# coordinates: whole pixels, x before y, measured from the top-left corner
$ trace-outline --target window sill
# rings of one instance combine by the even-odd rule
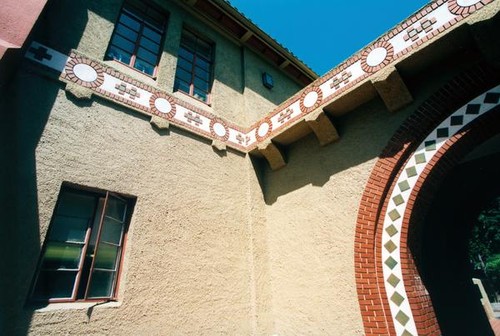
[[[121,306],[121,301],[96,301],[94,302],[74,302],[54,303],[50,303],[45,306],[40,308],[37,308],[33,311],[38,312],[48,312],[62,310],[87,310],[91,308],[116,308]]]
[[[152,86],[156,86],[157,82],[156,83],[157,76],[151,76],[136,69],[126,64],[116,60],[105,60],[104,63],[127,75],[147,84]]]
[[[190,103],[201,108],[208,108],[206,107],[212,108],[212,104],[196,98],[195,97],[188,94],[183,91],[179,90],[173,92],[173,95],[182,100]]]

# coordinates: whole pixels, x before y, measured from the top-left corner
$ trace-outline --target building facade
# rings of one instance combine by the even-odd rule
[[[1,226],[2,259],[0,322],[1,334],[252,335],[433,335],[475,332],[492,333],[468,271],[465,244],[470,228],[466,218],[476,215],[483,202],[498,194],[500,72],[498,0],[435,0],[321,78],[223,0],[101,1],[34,1],[32,25],[16,44],[6,43],[0,63],[1,75],[2,197],[5,221]],[[12,20],[8,21],[26,28],[28,19]]]

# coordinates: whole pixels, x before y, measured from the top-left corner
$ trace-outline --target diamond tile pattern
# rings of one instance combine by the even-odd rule
[[[385,260],[385,264],[391,269],[393,269],[398,263],[395,259],[390,256]]]
[[[457,115],[459,116],[452,116],[450,119],[450,126],[458,126],[463,124],[463,116],[461,115]]]
[[[500,100],[500,93],[492,92],[490,92],[485,95],[484,103],[493,104],[498,104],[498,103]]]
[[[411,166],[413,167],[410,167],[406,169],[406,173],[408,177],[409,178],[417,175],[417,172],[415,166]]]
[[[394,287],[398,286],[397,285],[400,281],[400,279],[396,276],[393,274],[391,274],[387,280],[389,283],[390,284]]]
[[[431,141],[427,141],[423,144],[425,144],[425,150],[427,151],[431,151],[436,149],[436,141],[434,140],[429,140]]]
[[[425,163],[426,161],[426,159],[425,154],[421,153],[420,153],[416,155],[415,156],[415,162],[418,164]]]
[[[414,336],[413,334],[405,329],[401,335],[402,336]]]
[[[398,184],[399,188],[401,191],[402,192],[408,190],[410,188],[409,184],[406,180],[404,181],[403,181],[399,183]]]
[[[409,319],[409,318],[404,312],[400,311],[396,314],[395,318],[400,324],[404,326],[408,323]]]
[[[436,134],[438,138],[444,138],[449,136],[449,129],[446,127],[442,127],[444,128],[439,128],[436,130]]]
[[[392,253],[397,247],[392,240],[389,240],[384,246],[389,253]]]
[[[397,292],[394,292],[390,299],[398,306],[402,305],[401,304],[405,299],[404,297]]]
[[[394,221],[400,218],[401,216],[397,210],[395,209],[394,209],[388,213],[389,217]]]
[[[481,105],[477,104],[468,104],[466,108],[466,114],[478,115],[477,114],[479,113]]]
[[[391,224],[391,225],[386,228],[386,232],[392,237],[393,236],[397,233],[398,233],[398,231],[395,226]]]
[[[404,199],[403,198],[400,194],[396,196],[392,199],[396,206],[400,205],[400,204],[404,203]]]

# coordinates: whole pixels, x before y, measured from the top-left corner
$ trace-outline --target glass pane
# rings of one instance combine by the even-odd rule
[[[208,90],[208,83],[205,81],[196,77],[195,76],[194,84],[195,88],[207,92]]]
[[[209,80],[209,73],[206,71],[198,67],[195,67],[195,73],[197,77],[204,80],[208,82]]]
[[[107,54],[107,58],[117,60],[124,63],[129,64],[131,59],[131,54],[111,45],[110,47]]]
[[[140,24],[136,19],[129,15],[124,13],[122,13],[118,21],[131,29],[135,31],[139,31],[140,25]]]
[[[178,56],[183,58],[189,62],[192,62],[193,60],[193,54],[189,51],[181,47],[179,50]]]
[[[198,39],[197,52],[197,54],[202,55],[206,58],[209,59],[211,59],[212,49],[211,45],[208,43],[202,40]]]
[[[154,66],[153,66],[146,62],[138,58],[135,63],[134,66],[136,69],[151,76],[153,76],[154,72]]]
[[[53,240],[63,242],[79,242],[84,243],[85,237],[90,219],[88,218],[83,218],[66,216],[58,215],[53,220],[52,226],[50,234],[50,240]]]
[[[205,60],[201,58],[197,58],[196,61],[196,66],[208,72],[210,71],[210,63]]]
[[[60,195],[57,211],[57,215],[59,215],[86,218],[91,218],[93,214],[95,205],[96,204],[95,197],[84,194],[65,191]]]
[[[119,221],[123,222],[125,219],[125,215],[127,206],[126,202],[122,200],[112,196],[110,196],[108,200],[107,206],[106,209],[106,216],[111,217]]]
[[[138,33],[132,30],[121,24],[117,24],[116,27],[116,32],[123,36],[132,41],[136,41],[138,36]]]
[[[202,91],[195,88],[194,91],[193,97],[194,95],[194,97],[203,101],[207,101],[207,93]]]
[[[159,44],[151,40],[146,37],[142,37],[140,41],[140,45],[149,51],[157,55],[158,55],[159,49]]]
[[[196,50],[196,40],[197,40],[196,36],[191,33],[188,31],[184,31],[181,38],[181,45],[193,51]]]
[[[174,84],[174,90],[179,90],[184,92],[189,93],[190,88],[189,84],[180,80],[176,79],[175,83]]]
[[[43,300],[59,298],[71,298],[72,296],[73,290],[75,283],[77,272],[75,271],[41,271],[37,280],[34,292],[34,298],[38,300]]]
[[[112,295],[114,284],[115,272],[111,272],[105,271],[95,270],[92,275],[91,282],[89,287],[88,298],[92,298],[111,297]]]
[[[190,83],[192,78],[192,77],[191,73],[184,70],[180,68],[177,68],[176,77],[184,81],[185,82]]]
[[[117,246],[101,242],[98,247],[94,262],[94,268],[113,270],[115,270],[115,267],[119,250],[120,248]]]
[[[182,58],[178,58],[177,62],[177,66],[185,70],[190,72],[193,66],[191,62],[189,62]]]
[[[42,268],[47,269],[78,269],[79,267],[80,260],[82,249],[82,245],[60,243],[58,242],[51,242],[47,244],[43,258]]]
[[[161,42],[161,35],[157,32],[145,26],[143,30],[143,35],[145,35],[145,36],[158,44]]]
[[[159,57],[153,53],[152,53],[141,47],[138,50],[137,56],[142,59],[146,61],[151,64],[156,64],[157,58]]]
[[[120,246],[122,234],[123,228],[123,223],[108,217],[106,217],[103,223],[101,234],[101,241],[106,242],[112,243]]]
[[[133,53],[135,46],[132,42],[127,40],[119,35],[115,34],[111,42],[111,44],[117,47],[130,53]]]

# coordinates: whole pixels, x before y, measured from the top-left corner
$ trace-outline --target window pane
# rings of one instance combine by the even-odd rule
[[[210,71],[210,63],[205,60],[201,58],[197,58],[196,61],[196,66],[208,72]]]
[[[174,90],[179,90],[184,92],[189,93],[190,89],[190,88],[189,84],[180,80],[176,79],[174,86]]]
[[[103,223],[101,234],[101,241],[106,242],[112,243],[120,246],[122,234],[123,228],[123,224],[120,222],[108,217],[106,217]]]
[[[193,60],[193,53],[181,47],[179,50],[179,57],[181,57],[188,61],[188,62],[192,62]]]
[[[138,50],[137,56],[142,59],[146,61],[151,64],[156,64],[157,59],[157,55],[154,54],[141,47]]]
[[[133,42],[127,40],[121,36],[116,34],[115,34],[112,40],[111,44],[115,46],[132,54],[135,48],[135,46]]]
[[[209,59],[211,59],[212,49],[211,45],[208,43],[200,39],[198,39],[198,43],[196,51],[197,51],[197,54],[202,55],[206,58]]]
[[[75,283],[77,271],[40,271],[36,286],[34,292],[34,298],[39,300],[43,299],[68,298],[72,297],[73,290]]]
[[[155,54],[156,55],[158,55],[159,51],[159,44],[145,37],[142,37],[140,42],[140,46]]]
[[[114,285],[114,280],[116,272],[111,272],[105,271],[95,270],[92,275],[91,282],[89,287],[88,298],[92,298],[111,297]]]
[[[193,97],[194,95],[194,97],[203,101],[207,101],[207,93],[202,91],[195,88],[194,91]]]
[[[84,194],[65,191],[60,195],[57,211],[57,215],[63,215],[75,217],[87,218],[91,218],[93,214],[95,205],[96,204],[95,197],[88,195]]]
[[[140,23],[136,19],[129,15],[124,13],[123,12],[118,21],[131,29],[135,31],[139,31],[140,27]]]
[[[90,218],[84,218],[65,216],[56,216],[53,221],[50,235],[50,239],[55,241],[66,242],[77,242],[84,243],[85,237],[87,231]]]
[[[115,270],[116,263],[118,254],[120,248],[118,246],[112,245],[102,242],[101,242],[98,247],[94,262],[94,268],[102,269]]]
[[[176,74],[176,78],[178,78],[184,81],[185,82],[190,83],[192,78],[192,74],[180,68],[178,68]]]
[[[136,41],[138,36],[138,33],[132,30],[121,24],[117,24],[116,27],[116,32],[123,36],[132,41]]]
[[[195,76],[194,84],[195,88],[207,92],[208,90],[208,82],[207,82],[196,77]]]
[[[151,29],[146,26],[145,25],[142,33],[145,36],[158,44],[161,42],[161,35],[157,32]]]
[[[134,65],[134,69],[135,68],[138,70],[151,76],[153,76],[154,72],[154,66],[150,65],[149,63],[144,61],[140,59],[136,59],[136,61]]]
[[[181,38],[181,45],[186,48],[190,49],[191,51],[195,51],[196,49],[196,40],[197,40],[196,36],[191,33],[188,31],[184,31]]]
[[[124,63],[129,64],[131,59],[131,54],[124,51],[116,47],[112,46],[110,46],[110,47],[107,54],[107,58],[117,60]]]
[[[60,243],[58,242],[51,242],[47,244],[43,258],[43,262],[42,267],[45,269],[78,269],[82,250],[82,245]]]
[[[195,67],[195,73],[197,77],[206,81],[209,81],[209,73],[206,71],[198,67]]]
[[[109,196],[108,201],[106,208],[106,215],[115,219],[122,222],[125,220],[125,215],[127,206],[126,202],[118,198],[114,197],[112,196],[113,195]]]

